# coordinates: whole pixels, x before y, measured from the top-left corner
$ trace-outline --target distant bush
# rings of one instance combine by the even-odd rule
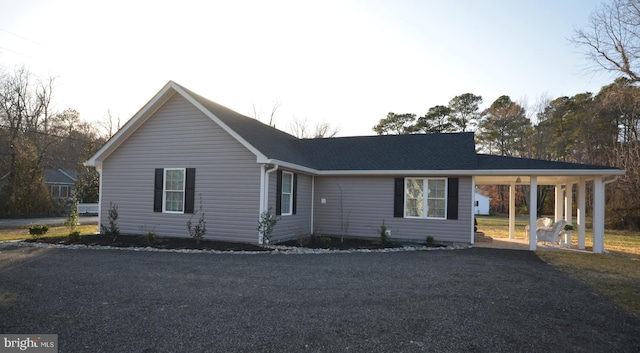
[[[325,247],[329,247],[330,246],[332,241],[331,237],[323,236],[322,235],[319,239],[321,244]]]
[[[48,232],[49,228],[47,225],[33,225],[29,227],[29,234],[33,236],[34,238],[39,239]]]
[[[68,237],[69,242],[77,242],[80,238],[80,232],[78,231],[74,231],[70,233],[69,233],[67,237]]]

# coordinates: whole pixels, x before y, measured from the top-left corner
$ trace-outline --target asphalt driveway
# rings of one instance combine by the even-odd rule
[[[522,251],[474,248],[469,250],[301,255],[266,254],[248,255],[226,255],[123,251],[20,248],[0,245],[0,333],[59,334],[59,352],[511,352],[638,352],[640,348],[640,319],[628,316],[606,299],[547,265],[530,252]]]

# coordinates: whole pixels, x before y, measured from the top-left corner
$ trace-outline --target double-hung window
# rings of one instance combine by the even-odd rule
[[[282,176],[280,205],[281,215],[293,215],[293,206],[294,184],[294,178],[293,173],[289,172],[283,172]]]
[[[447,207],[447,178],[405,178],[405,212],[404,216],[410,218],[430,218],[445,219]]]
[[[170,213],[184,213],[185,195],[185,168],[167,168],[163,171],[165,172],[164,179],[163,204],[163,212]]]

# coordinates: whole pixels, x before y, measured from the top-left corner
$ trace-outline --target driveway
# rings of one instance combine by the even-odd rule
[[[221,255],[112,250],[41,249],[4,244],[0,248],[0,333],[59,334],[59,352],[637,352],[640,348],[640,319],[629,316],[602,297],[541,261],[533,252],[482,248],[450,251],[432,251],[303,255],[267,254],[244,255],[230,254]]]

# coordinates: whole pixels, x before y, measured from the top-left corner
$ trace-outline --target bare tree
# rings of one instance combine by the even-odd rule
[[[640,56],[640,0],[613,0],[611,4],[603,4],[591,14],[587,28],[575,30],[571,41],[577,45],[585,48],[585,52],[589,58],[605,70],[609,71],[620,72],[626,75],[634,82],[640,82],[640,73],[638,63]]]
[[[121,121],[120,116],[114,117],[110,110],[107,110],[107,115],[104,120],[98,123],[101,128],[102,129],[106,139],[110,138],[117,133],[117,132],[121,127]]]
[[[281,106],[281,102],[277,101],[273,102],[269,116],[269,118],[268,125],[274,127],[275,127],[275,123],[276,113]],[[255,104],[252,104],[252,113],[250,113],[251,117],[257,120],[262,120],[258,111]]]
[[[7,181],[3,187],[0,205],[3,214],[11,216],[22,216],[29,214],[45,213],[49,210],[51,203],[45,188],[42,167],[42,161],[46,148],[50,143],[47,133],[49,121],[49,107],[52,95],[53,77],[45,81],[39,80],[33,85],[31,73],[23,67],[15,70],[13,74],[5,74],[0,77],[0,125],[7,133],[9,156]]]
[[[336,136],[340,129],[331,125],[330,123],[323,121],[317,122],[313,129],[309,128],[306,118],[305,119],[301,119],[294,117],[289,126],[289,131],[295,136],[299,138],[321,138],[332,137]]]

